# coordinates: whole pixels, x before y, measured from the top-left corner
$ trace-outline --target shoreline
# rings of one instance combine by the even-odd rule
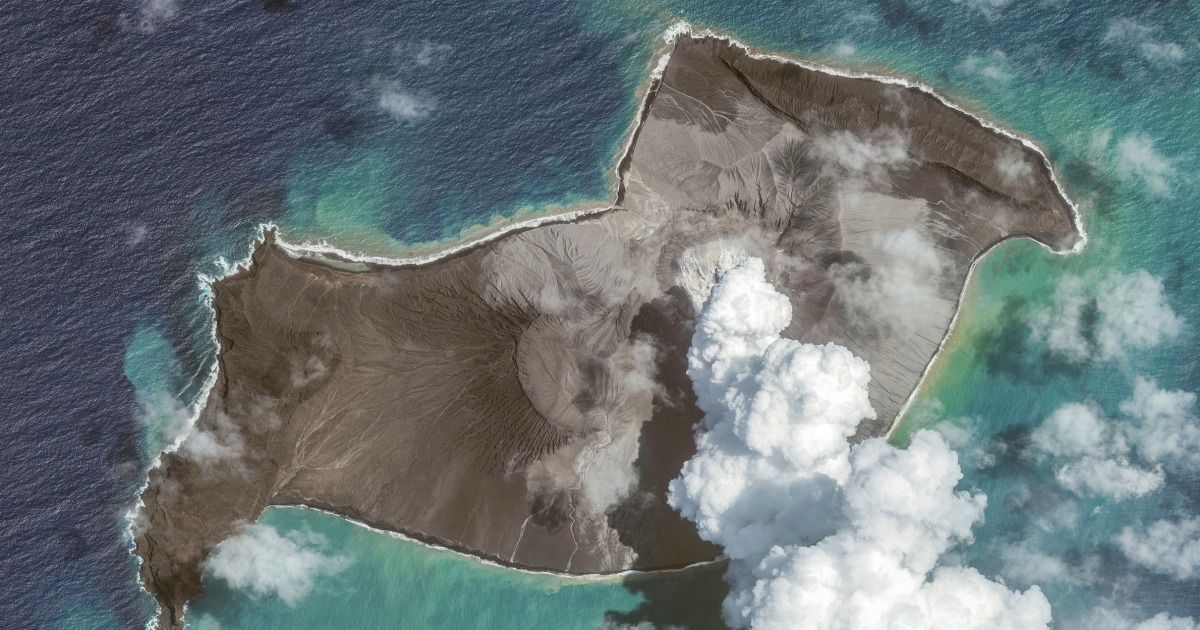
[[[588,583],[614,582],[629,577],[651,578],[659,575],[688,572],[725,562],[729,559],[723,555],[713,559],[676,567],[647,570],[630,569],[609,573],[564,573],[541,569],[533,569],[507,564],[472,553],[451,547],[425,541],[400,532],[378,528],[357,519],[332,511],[308,505],[298,504],[279,505],[269,505],[267,509],[291,509],[317,512],[344,520],[360,528],[440,552],[445,552],[490,567],[530,575],[550,577],[569,582]]]
[[[201,294],[211,310],[212,284],[237,273],[249,266],[260,241],[270,229],[275,231],[275,243],[288,255],[312,260],[385,266],[411,266],[428,264],[485,245],[511,233],[546,225],[581,221],[621,207],[627,173],[625,169],[664,71],[680,36],[714,39],[743,50],[749,57],[794,65],[813,71],[840,77],[861,79],[918,90],[989,130],[1019,142],[1038,155],[1058,193],[1071,209],[1071,219],[1080,237],[1070,250],[1060,251],[1036,239],[1031,239],[1052,253],[1064,256],[1080,253],[1088,241],[1079,207],[1065,191],[1046,152],[1032,140],[956,105],[925,84],[906,78],[850,71],[767,52],[759,52],[731,36],[708,29],[695,29],[688,22],[678,21],[668,27],[661,37],[665,51],[652,57],[651,69],[622,150],[614,163],[615,189],[612,203],[585,201],[520,220],[501,218],[489,224],[466,227],[457,236],[415,245],[434,249],[430,253],[401,258],[370,255],[348,251],[325,242],[288,242],[279,234],[279,226],[273,221],[261,223],[244,259],[230,263],[220,256],[214,261],[222,271],[216,274],[197,273]],[[422,541],[395,531],[379,529],[338,513],[306,505],[294,505],[289,507],[312,510],[336,516],[368,530],[476,560],[482,564],[534,575],[543,575],[584,582],[615,580],[630,576],[647,576],[692,570],[725,561],[723,557],[676,568],[597,574],[577,574],[521,568],[455,549]],[[161,466],[164,456],[177,450],[197,420],[218,380],[220,343],[216,335],[216,317],[210,320],[209,333],[216,350],[202,386],[190,406],[187,427],[151,463],[126,515],[128,526],[124,531],[128,551],[137,558],[139,571],[143,560],[135,553],[134,538],[138,512],[143,506],[141,496],[149,484],[149,473]],[[963,301],[978,263],[998,245],[1021,236],[1015,235],[999,241],[973,258],[955,305],[954,313],[937,350],[920,373],[916,386],[902,407],[885,435],[890,438],[924,386],[931,368],[943,351],[957,323]],[[486,232],[478,237],[463,236],[474,229]],[[139,578],[138,587],[149,594]]]
[[[619,208],[625,179],[619,169],[631,153],[644,118],[646,107],[669,61],[675,42],[680,36],[713,39],[738,48],[751,58],[779,62],[834,76],[865,80],[917,90],[935,99],[941,104],[971,119],[986,129],[1017,141],[1037,154],[1056,189],[1072,210],[1072,221],[1080,238],[1069,250],[1057,251],[1047,244],[1031,238],[1049,252],[1061,256],[1079,254],[1086,245],[1088,238],[1078,205],[1065,190],[1045,150],[1033,140],[954,103],[926,84],[911,78],[846,70],[769,52],[759,52],[731,35],[708,28],[697,29],[685,21],[677,21],[666,29],[660,39],[666,44],[666,51],[658,57],[651,70],[646,93],[642,96],[634,123],[614,168],[617,172],[616,196],[611,204],[549,213],[519,221],[505,222],[487,233],[473,239],[454,242],[453,237],[427,243],[434,249],[441,243],[445,246],[428,254],[408,257],[387,257],[349,251],[326,243],[289,243],[277,233],[276,242],[290,254],[319,258],[330,255],[352,262],[389,266],[408,266],[428,264],[485,244],[512,232],[555,223],[567,223]],[[259,230],[278,227],[274,222],[259,224]]]
[[[265,229],[276,229],[276,244],[292,257],[327,259],[332,256],[345,262],[397,267],[426,265],[487,244],[509,234],[535,228],[543,225],[575,222],[621,208],[625,189],[625,173],[641,128],[673,50],[674,40],[665,35],[660,38],[666,48],[649,65],[648,79],[640,90],[645,89],[638,99],[635,116],[626,131],[622,149],[613,163],[612,172],[614,176],[612,201],[586,200],[566,205],[549,204],[542,208],[558,208],[520,220],[499,217],[489,225],[478,224],[464,227],[458,235],[424,243],[413,244],[413,248],[424,247],[434,250],[429,253],[403,257],[381,256],[349,251],[330,244],[326,241],[290,243],[281,235],[277,223],[270,221],[259,224],[258,231],[260,237]],[[473,238],[462,236],[474,230],[484,230],[483,234]],[[537,206],[525,206],[517,210],[516,215],[520,215],[523,209]],[[226,274],[207,281],[211,282],[224,278]]]

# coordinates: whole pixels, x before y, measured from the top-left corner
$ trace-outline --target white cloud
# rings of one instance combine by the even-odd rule
[[[1091,494],[1103,496],[1115,501],[1120,501],[1145,495],[1161,489],[1165,483],[1165,475],[1160,465],[1150,469],[1140,468],[1123,457],[1093,457],[1089,456],[1061,465],[1055,472],[1055,477],[1064,488],[1081,495]]]
[[[1164,520],[1155,522],[1141,532],[1131,527],[1125,527],[1115,540],[1116,544],[1131,561],[1154,572],[1170,576],[1178,580],[1188,580],[1200,576],[1200,517],[1180,519],[1174,522]]]
[[[844,58],[853,56],[855,54],[856,50],[855,46],[847,42],[842,41],[836,45],[833,50],[833,55]]]
[[[1008,148],[997,157],[996,166],[1005,184],[1010,186],[1030,179],[1034,172],[1034,168],[1023,152],[1015,148]]]
[[[1175,175],[1175,169],[1172,160],[1163,156],[1155,147],[1154,140],[1145,134],[1135,133],[1124,137],[1116,144],[1118,175],[1125,179],[1137,178],[1144,182],[1147,190],[1156,196],[1163,197],[1169,196],[1171,191],[1170,179]]]
[[[972,438],[978,424],[978,418],[970,417],[959,417],[943,419],[939,421],[927,423],[930,429],[938,432],[947,443],[959,456],[960,464],[977,469],[987,468],[995,464],[996,455],[992,453],[982,444],[976,443]],[[912,422],[914,426],[924,426],[916,416],[906,416],[906,421]]]
[[[156,24],[173,19],[179,15],[179,4],[178,0],[145,0],[142,4],[140,10],[141,22],[143,29],[152,30]]]
[[[1166,302],[1162,281],[1143,270],[1127,274],[1112,271],[1089,288],[1080,277],[1066,276],[1061,280],[1050,305],[1033,313],[1029,323],[1035,339],[1043,341],[1051,353],[1071,362],[1081,363],[1090,359],[1104,361],[1117,359],[1125,356],[1127,350],[1152,348],[1167,339],[1177,336],[1182,330],[1183,322]]]
[[[1065,276],[1060,281],[1050,306],[1034,313],[1030,322],[1033,335],[1044,342],[1051,353],[1074,362],[1082,362],[1090,358],[1093,352],[1089,340],[1084,337],[1084,327],[1085,309],[1094,304],[1095,297],[1086,292],[1082,280],[1073,276]]]
[[[1146,469],[1130,462],[1130,447],[1122,430],[1117,424],[1101,415],[1100,411],[1093,406],[1079,403],[1068,403],[1055,411],[1031,434],[1031,444],[1037,453],[1053,460],[1056,478],[1063,487],[1079,495],[1099,495],[1118,501],[1144,495],[1161,489],[1166,481],[1161,466]]]
[[[1019,544],[1007,546],[1001,549],[999,556],[1003,564],[1001,573],[1010,583],[1021,585],[1059,583],[1074,584],[1090,582],[1094,577],[1089,571],[1082,571],[1078,568],[1070,566],[1060,557],[1047,554],[1037,549],[1027,541]]]
[[[977,10],[990,19],[998,14],[1000,10],[1009,4],[1012,0],[952,0],[957,4],[961,4]]]
[[[237,409],[237,416],[242,420],[236,421],[228,413],[218,412],[206,417],[204,423],[188,425],[177,452],[182,456],[192,460],[211,472],[222,471],[244,474],[246,457],[254,452],[248,448],[245,437],[246,433],[258,433],[278,426],[281,420],[277,412],[277,401],[267,396],[256,396]]]
[[[237,426],[231,418],[224,413],[219,412],[215,415],[211,426],[201,429],[194,426],[189,427],[189,432],[178,449],[181,454],[194,460],[210,463],[226,461],[236,465],[245,453],[245,442]]]
[[[844,348],[832,345],[816,346],[778,337],[792,317],[789,301],[766,282],[763,262],[752,258],[725,273],[712,290],[700,318],[689,355],[689,372],[704,416],[697,434],[697,452],[670,486],[669,502],[697,524],[702,537],[723,546],[731,560],[727,577],[732,590],[724,605],[725,620],[736,627],[792,628],[802,619],[806,628],[1019,628],[1023,630],[1048,627],[1051,609],[1038,588],[1016,593],[966,567],[938,567],[939,558],[957,543],[971,539],[971,528],[982,516],[985,496],[954,490],[961,476],[956,456],[935,432],[918,432],[907,450],[898,450],[878,438],[861,443],[851,451],[846,442],[860,420],[875,417],[868,400],[869,366]]]
[[[395,53],[411,58],[414,63],[419,66],[431,66],[441,64],[453,50],[451,46],[432,42],[427,39],[419,43],[403,43],[395,46]]]
[[[1100,129],[1090,134],[1076,139],[1079,150],[1086,158],[1091,167],[1097,170],[1111,170],[1116,177],[1126,182],[1141,182],[1146,192],[1155,197],[1167,197],[1171,195],[1172,180],[1176,177],[1175,159],[1165,156],[1156,148],[1154,139],[1143,133],[1131,133],[1114,142],[1114,132],[1110,129]]]
[[[1138,378],[1135,383],[1132,398],[1121,403],[1120,408],[1123,413],[1139,422],[1131,435],[1140,453],[1150,461],[1176,464],[1192,470],[1200,469],[1200,422],[1194,414],[1196,395],[1189,392],[1164,390],[1148,379]]]
[[[408,123],[413,123],[429,117],[436,108],[437,102],[433,97],[420,95],[407,91],[396,82],[387,82],[382,86],[378,100],[379,107],[398,120]]]
[[[329,543],[323,536],[309,531],[291,531],[282,535],[271,526],[259,523],[251,526],[239,535],[224,541],[216,547],[205,564],[206,571],[215,577],[225,581],[235,589],[249,592],[253,596],[276,595],[290,606],[294,606],[312,590],[319,578],[337,574],[349,566],[350,558],[324,552]]]
[[[302,362],[298,357],[293,357],[290,362],[291,374],[291,382],[294,387],[301,388],[320,380],[327,376],[329,367],[321,358],[315,355],[312,355]]]
[[[154,452],[149,455],[157,454],[157,451],[171,444],[182,435],[186,433],[191,425],[192,417],[190,410],[174,397],[162,391],[138,395],[141,411],[139,418],[148,434],[149,446]]]
[[[746,247],[734,240],[718,239],[689,247],[682,252],[677,261],[676,283],[688,293],[695,314],[701,312],[713,288],[721,276],[744,261],[749,255]]]
[[[623,383],[629,392],[641,392],[662,393],[663,389],[656,381],[657,371],[657,366],[656,362],[657,350],[652,337],[638,334],[628,345],[627,357],[629,366],[623,378]]]
[[[1002,51],[995,50],[986,56],[976,55],[970,55],[963,61],[961,68],[965,73],[979,78],[990,84],[998,86],[1006,84],[1014,78],[1014,74],[1010,67],[1007,57]]]
[[[1200,628],[1192,618],[1173,617],[1165,613],[1160,613],[1146,620],[1137,622],[1114,610],[1102,608],[1069,626],[1070,630],[1196,630]]]
[[[1031,435],[1032,444],[1041,451],[1054,456],[1065,457],[1075,457],[1110,452],[1128,452],[1123,437],[1115,434],[1113,428],[1094,406],[1081,403],[1067,403],[1051,414],[1044,423],[1035,429]],[[1114,439],[1120,443],[1114,445]]]
[[[894,127],[878,127],[865,134],[857,134],[847,131],[841,131],[825,134],[819,134],[811,136],[811,151],[814,156],[824,163],[837,165],[848,175],[878,180],[889,169],[910,164],[911,159],[908,153],[908,139],[902,131]]]
[[[1124,348],[1144,349],[1154,347],[1164,339],[1177,336],[1182,328],[1182,320],[1177,317],[1165,300],[1162,281],[1143,270],[1127,274],[1111,274],[1098,286],[1097,305],[1102,324],[1097,333],[1097,341],[1103,354],[1107,356],[1114,356]]]
[[[1182,60],[1186,55],[1185,49],[1178,44],[1157,38],[1154,29],[1129,18],[1119,18],[1111,21],[1102,40],[1106,43],[1126,45],[1136,48],[1146,60],[1156,63],[1170,63]]]
[[[1188,392],[1162,390],[1151,380],[1138,377],[1131,398],[1119,404],[1123,419],[1107,419],[1094,404],[1068,403],[1059,408],[1031,433],[1030,444],[1036,456],[1051,463],[1057,480],[1064,488],[1081,495],[1101,495],[1117,501],[1144,495],[1161,489],[1165,483],[1164,464],[1188,470],[1200,470],[1200,423],[1194,413],[1196,395]]]
[[[917,228],[906,229],[873,234],[871,239],[879,258],[870,264],[855,262],[833,265],[829,271],[840,305],[845,308],[849,323],[863,330],[883,328],[900,339],[908,339],[917,334],[927,334],[931,328],[930,319],[943,315],[950,317],[954,305],[939,294],[937,281],[948,264],[943,251]]]

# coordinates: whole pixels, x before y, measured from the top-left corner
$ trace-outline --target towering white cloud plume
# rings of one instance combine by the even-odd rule
[[[804,344],[778,336],[791,319],[790,302],[766,282],[763,263],[752,257],[723,275],[705,303],[689,355],[689,372],[704,418],[697,432],[697,452],[670,487],[669,502],[697,524],[702,536],[726,548],[731,593],[724,603],[725,620],[735,627],[839,629],[928,628],[1032,629],[1049,627],[1050,606],[1038,588],[1015,592],[967,567],[939,567],[939,560],[953,545],[971,538],[971,527],[982,518],[986,497],[953,489],[962,476],[955,455],[937,433],[919,432],[907,450],[897,450],[881,439],[868,440],[851,450],[846,441],[862,418],[875,417],[867,395],[870,367],[843,347]]]

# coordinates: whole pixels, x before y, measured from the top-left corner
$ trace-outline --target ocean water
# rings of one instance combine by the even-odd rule
[[[212,366],[211,320],[201,282],[244,256],[260,222],[275,221],[291,241],[319,241],[367,254],[395,256],[509,217],[597,204],[612,198],[612,171],[666,28],[677,19],[725,32],[759,48],[846,67],[918,78],[964,106],[1041,142],[1083,210],[1090,243],[1083,254],[1062,258],[1020,239],[1004,244],[977,266],[948,346],[893,439],[901,445],[915,429],[949,422],[965,429],[963,486],[988,493],[987,519],[958,554],[985,573],[1023,587],[1005,564],[1005,550],[1020,545],[1065,559],[1074,579],[1043,583],[1060,627],[1104,602],[1138,615],[1200,616],[1198,582],[1167,579],[1130,565],[1110,543],[1121,527],[1200,512],[1197,478],[1169,469],[1163,491],[1119,504],[1071,498],[1053,486],[1052,471],[1019,455],[1029,431],[1065,402],[1092,401],[1113,415],[1140,375],[1169,388],[1200,391],[1194,348],[1200,312],[1195,221],[1200,132],[1195,115],[1200,27],[1192,2],[1150,1],[1119,3],[916,0],[785,2],[366,2],[340,6],[306,1],[84,1],[64,7],[25,2],[0,13],[6,88],[0,98],[0,192],[4,200],[3,442],[0,626],[18,628],[138,628],[155,610],[136,582],[136,563],[127,551],[126,516],[146,470],[203,390]],[[719,627],[720,567],[642,579],[583,582],[505,570],[370,531],[312,510],[275,509],[262,518],[280,531],[320,538],[325,552],[346,562],[296,601],[239,590],[209,575],[210,594],[192,607],[196,628],[597,627],[606,622]],[[1075,365],[1053,360],[1027,324],[1067,275],[1093,287],[1110,271],[1147,271],[1163,280],[1167,302],[1186,322],[1179,337],[1112,361]]]

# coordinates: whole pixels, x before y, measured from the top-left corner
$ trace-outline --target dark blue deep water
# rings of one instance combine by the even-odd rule
[[[633,100],[616,66],[623,46],[578,31],[579,12],[553,3],[268,3],[246,2],[181,3],[177,16],[146,25],[135,2],[13,3],[0,12],[4,88],[0,98],[0,196],[4,198],[2,369],[4,422],[0,442],[4,471],[0,516],[0,627],[49,627],[76,605],[105,612],[119,628],[145,625],[148,604],[131,580],[135,568],[122,542],[125,515],[144,469],[134,391],[121,368],[127,344],[138,326],[158,326],[175,345],[185,376],[204,369],[206,329],[198,314],[197,261],[235,238],[243,249],[258,222],[282,216],[289,172],[353,160],[368,147],[387,147],[404,161],[404,177],[427,184],[403,189],[404,206],[383,227],[398,236],[425,240],[457,226],[467,208],[477,216],[503,212],[525,198],[605,194],[605,171]],[[387,81],[452,104],[416,124],[399,122],[377,108],[375,87]],[[414,62],[426,41],[440,45],[427,67]]]

